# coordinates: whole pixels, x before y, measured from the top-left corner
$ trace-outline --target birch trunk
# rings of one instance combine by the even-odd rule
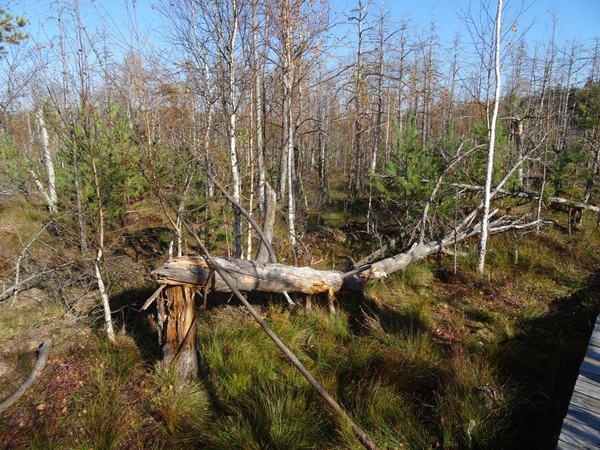
[[[276,194],[269,184],[265,182],[265,190],[266,194],[265,197],[266,203],[264,217],[263,231],[270,244],[273,238],[275,219],[276,207]],[[270,259],[269,251],[265,243],[261,241],[256,259],[258,261],[266,262]]]
[[[486,253],[487,251],[488,229],[488,225],[490,214],[491,190],[492,179],[494,163],[494,154],[496,134],[496,128],[500,99],[501,78],[500,67],[500,44],[501,28],[502,0],[498,0],[498,6],[495,24],[495,59],[494,63],[495,75],[495,86],[494,105],[490,128],[490,138],[488,154],[484,198],[483,215],[481,225],[480,245],[479,250],[477,271],[480,275],[484,273]]]
[[[258,33],[259,27],[257,16],[258,4],[257,0],[252,0],[252,38],[254,73],[254,95],[252,104],[254,117],[254,131],[256,147],[256,153],[258,169],[258,178],[257,201],[260,212],[264,213],[266,208],[265,189],[266,175],[264,159],[263,128],[263,104],[262,100],[263,77],[262,67],[259,56],[259,37]]]
[[[30,172],[38,189],[45,199],[49,212],[56,212],[57,204],[56,179],[53,159],[50,147],[50,140],[49,136],[41,108],[38,108],[35,113],[36,118],[40,131],[41,154],[46,176],[45,178],[46,186],[44,186],[38,175],[33,170]]]
[[[288,223],[290,244],[294,247],[296,243],[295,222],[295,209],[296,205],[295,200],[295,195],[293,179],[294,169],[294,129],[292,121],[291,92],[290,93],[287,115],[287,126],[288,130],[287,137],[287,167],[288,189]]]
[[[235,59],[236,53],[236,42],[239,23],[237,0],[232,1],[233,14],[231,35],[229,37],[228,47],[229,51],[228,58],[229,71],[227,107],[229,116],[229,125],[228,129],[229,135],[229,139],[232,181],[234,190],[233,197],[237,203],[241,203],[241,180],[237,150],[236,145],[237,119],[235,103],[235,91],[236,87],[235,83],[236,71]],[[234,221],[235,237],[236,257],[243,257],[242,238],[242,225],[241,214],[238,209],[234,209]]]
[[[105,326],[107,337],[111,343],[116,343],[116,336],[114,330],[109,299],[101,268],[104,252],[104,213],[100,187],[100,183],[94,155],[91,155],[91,163],[96,199],[98,203],[98,247],[96,257],[94,261],[94,270],[97,283],[104,312]]]

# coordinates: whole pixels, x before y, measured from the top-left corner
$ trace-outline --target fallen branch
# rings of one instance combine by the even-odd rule
[[[37,239],[46,229],[51,223],[50,221],[44,225],[28,243],[24,247],[21,252],[19,256],[16,264],[15,275],[15,279],[14,284],[18,285],[20,281],[20,277],[21,265],[23,261],[26,257],[28,251],[31,246]],[[18,292],[16,288],[13,292],[13,305],[17,298]]]
[[[51,340],[45,340],[38,349],[38,357],[28,376],[18,389],[16,390],[0,404],[0,414],[2,413],[15,403],[34,383],[44,368],[48,358],[51,346]]]
[[[34,287],[36,283],[40,282],[41,280],[45,279],[45,275],[51,271],[43,271],[34,274],[3,290],[0,294],[0,302],[5,301],[16,293],[19,293],[30,289]]]
[[[77,263],[77,261],[72,260],[54,267],[37,272],[5,289],[0,294],[0,302],[2,302],[13,296],[15,292],[19,293],[31,289],[37,284],[45,279],[48,274],[55,272],[63,268]],[[79,261],[86,261],[84,259]]]
[[[564,205],[568,207],[600,213],[600,207],[559,197],[554,196],[546,198],[547,204]],[[522,198],[530,200],[539,200],[539,194],[526,191],[512,191],[504,189],[498,189],[496,193],[516,198]],[[479,192],[483,190],[483,187],[476,185],[453,183],[452,186],[462,189]]]
[[[160,283],[173,285],[186,284],[222,292],[231,292],[230,286],[218,273],[213,275],[211,259],[224,270],[237,290],[244,292],[256,291],[276,293],[293,292],[308,294],[336,293],[343,290],[362,294],[365,281],[383,278],[396,271],[403,270],[410,264],[442,250],[444,248],[480,234],[480,223],[470,228],[465,228],[461,233],[449,235],[439,240],[413,244],[411,248],[406,251],[345,273],[339,271],[319,270],[308,267],[298,267],[232,258],[189,256],[177,258],[152,272]],[[502,216],[490,222],[489,227],[490,234],[495,234],[513,229],[519,230],[536,226],[538,221],[523,223],[521,218]]]
[[[384,244],[377,250],[369,255],[354,263],[355,267],[360,267],[378,259],[385,255],[388,249],[394,246],[398,241],[395,239],[390,239],[389,243]]]

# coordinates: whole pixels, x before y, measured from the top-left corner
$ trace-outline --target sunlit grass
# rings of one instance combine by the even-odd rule
[[[149,399],[151,410],[160,420],[158,424],[165,446],[169,448],[188,448],[204,444],[211,422],[212,414],[208,394],[198,382],[190,382],[181,387],[177,380],[177,376],[174,371],[157,368],[152,379],[151,385],[153,392]]]
[[[304,310],[302,298],[294,308],[275,302],[256,307],[266,321],[320,383],[382,448],[506,448],[522,443],[529,448],[550,448],[560,420],[595,317],[600,311],[597,276],[592,276],[600,264],[598,231],[586,230],[569,235],[550,229],[542,237],[531,234],[521,238],[493,236],[485,276],[476,275],[474,254],[461,258],[458,273],[454,273],[451,258],[430,258],[367,287],[368,298],[341,298],[333,316],[324,301],[314,297],[311,310]],[[198,316],[198,343],[201,356],[201,378],[179,390],[175,373],[152,367],[132,339],[124,336],[116,347],[95,335],[86,337],[86,345],[69,350],[63,342],[53,355],[54,361],[79,361],[75,384],[55,398],[41,390],[25,400],[22,407],[35,417],[37,406],[46,404],[47,415],[37,423],[36,431],[15,448],[212,448],[217,449],[320,448],[362,449],[347,423],[338,418],[242,307],[227,305],[207,309]],[[1,339],[12,339],[36,323],[48,324],[65,313],[63,305],[55,301],[39,309],[46,318],[41,322],[0,315]],[[32,365],[30,355],[17,361],[19,374]]]

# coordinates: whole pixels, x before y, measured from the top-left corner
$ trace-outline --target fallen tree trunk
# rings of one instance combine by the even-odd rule
[[[316,294],[339,291],[345,281],[342,272],[317,270],[307,267],[296,267],[250,260],[229,258],[213,257],[220,267],[229,274],[237,289],[244,292],[256,291],[273,293],[296,292],[307,294]],[[208,261],[203,256],[188,256],[172,260],[153,272],[159,282],[166,284],[186,284],[209,288],[211,290],[223,292],[231,292],[230,288],[223,280],[211,267]]]
[[[45,340],[40,346],[38,350],[38,357],[28,376],[18,389],[16,390],[0,404],[0,414],[2,413],[17,401],[34,383],[44,368],[48,358],[51,346],[51,340]]]
[[[291,362],[334,410],[338,414],[347,421],[358,438],[368,450],[379,450],[378,446],[360,427],[352,418],[318,382],[284,343],[277,336],[241,293],[238,284],[246,286],[257,286],[259,268],[269,266],[279,269],[287,267],[279,264],[266,264],[253,261],[234,259],[216,258],[210,255],[202,242],[184,220],[184,225],[197,241],[200,247],[205,253],[205,257],[178,258],[176,263],[171,261],[172,275],[179,275],[196,281],[201,280],[205,292],[219,283],[219,290],[227,290],[238,298],[257,322]],[[167,278],[162,278],[163,283],[144,305],[142,309],[146,309],[153,300],[157,298],[159,322],[159,340],[163,353],[163,363],[175,369],[178,376],[178,386],[183,387],[182,381],[194,378],[198,368],[196,344],[196,312],[193,299],[197,282],[193,288],[188,281],[183,283]],[[250,270],[249,274],[224,269],[221,264],[231,262]],[[189,258],[193,264],[185,263]],[[171,357],[177,347],[177,352]]]
[[[237,290],[245,292],[257,291],[274,293],[295,292],[311,295],[327,293],[331,295],[343,290],[362,294],[365,281],[383,278],[396,271],[403,270],[410,264],[437,252],[446,247],[476,235],[480,233],[480,224],[470,228],[466,228],[464,232],[438,240],[414,244],[409,250],[362,267],[346,273],[330,270],[319,270],[308,267],[298,267],[241,259],[215,257],[211,258],[229,275]],[[200,289],[207,289],[222,292],[231,292],[229,285],[215,272],[207,258],[198,255],[177,258],[154,270],[153,274],[162,285],[190,285]],[[511,229],[519,229],[537,225],[537,221],[521,224],[513,218],[501,217],[490,223],[490,234],[501,232]]]

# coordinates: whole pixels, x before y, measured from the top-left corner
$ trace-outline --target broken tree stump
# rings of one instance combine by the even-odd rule
[[[177,373],[178,381],[181,387],[187,381],[197,378],[198,372],[198,354],[196,342],[197,326],[196,313],[194,297],[195,291],[193,287],[185,284],[181,285],[167,285],[160,293],[157,299],[159,344],[162,358],[161,364],[166,368],[171,368]]]

